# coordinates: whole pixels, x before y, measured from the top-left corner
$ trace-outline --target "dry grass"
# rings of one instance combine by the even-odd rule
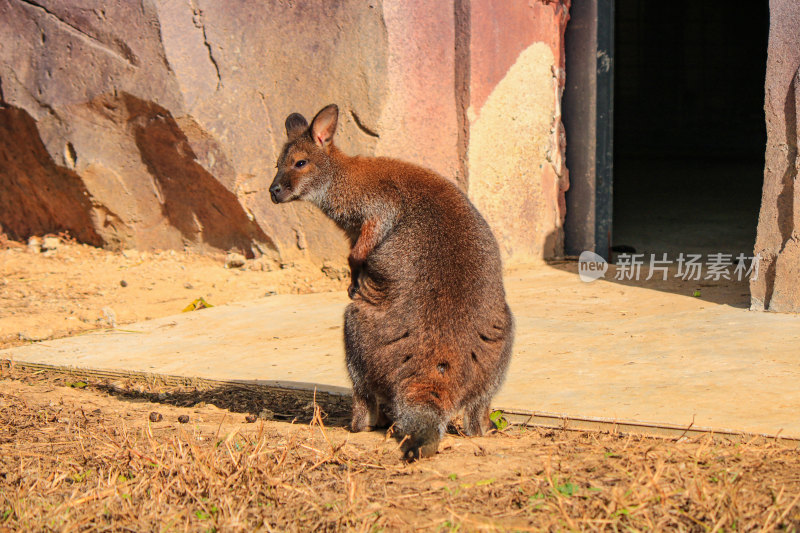
[[[396,442],[377,433],[353,435],[334,425],[317,406],[309,423],[266,421],[244,424],[244,415],[201,404],[179,406],[145,401],[159,398],[151,390],[116,393],[104,382],[76,386],[75,377],[4,367],[0,376],[0,530],[224,531],[253,530],[537,530],[680,530],[697,531],[796,530],[800,525],[800,457],[796,448],[763,439],[740,443],[715,441],[710,435],[683,442],[641,437],[518,428],[477,439],[447,436],[437,457],[411,465],[401,464]],[[179,393],[185,405],[189,390],[161,392],[165,401]],[[162,422],[150,423],[145,418],[154,409],[165,416]],[[180,414],[193,417],[189,424],[173,423]],[[196,394],[208,401],[207,390]]]

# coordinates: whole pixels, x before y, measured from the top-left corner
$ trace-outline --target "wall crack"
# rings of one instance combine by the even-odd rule
[[[40,11],[53,18],[64,30],[82,40],[92,47],[97,48],[118,59],[129,64],[134,67],[138,67],[138,60],[128,46],[120,42],[115,43],[120,49],[116,50],[101,40],[91,35],[80,28],[63,19],[45,7],[32,0],[16,0],[19,2]]]
[[[203,12],[195,4],[193,0],[191,0],[190,4],[194,12],[193,22],[196,27],[202,31],[204,45],[207,49],[209,59],[213,66],[217,77],[217,83],[216,90],[219,90],[221,86],[221,77],[219,65],[214,56],[212,47],[208,39],[206,27],[203,21]]]
[[[360,130],[369,136],[376,138],[380,138],[380,135],[362,123],[359,117],[355,112],[356,111],[351,110],[350,113],[355,123]]]

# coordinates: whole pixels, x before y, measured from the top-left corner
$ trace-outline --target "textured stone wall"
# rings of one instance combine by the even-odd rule
[[[387,90],[387,37],[381,9],[358,0],[291,7],[282,2],[161,1],[136,3],[125,0],[72,2],[61,0],[0,0],[0,77],[5,128],[25,131],[26,138],[44,146],[23,157],[20,152],[32,150],[13,136],[0,138],[3,153],[16,154],[0,159],[0,178],[17,184],[10,195],[5,186],[0,203],[17,206],[14,211],[0,210],[0,224],[13,236],[67,229],[80,239],[113,247],[161,248],[206,247],[238,250],[250,256],[268,253],[288,260],[311,251],[317,257],[339,257],[345,249],[342,237],[327,220],[309,206],[299,204],[276,209],[265,192],[273,176],[277,153],[284,139],[283,120],[292,110],[310,114],[326,102],[337,101],[344,111],[339,141],[347,150],[372,151],[378,141],[355,122],[376,130]],[[72,200],[42,200],[52,182],[58,182],[61,196]],[[40,163],[32,173],[25,161],[33,156]],[[25,183],[13,177],[27,173]]]
[[[794,0],[770,0],[770,32],[768,50],[765,109],[768,135],[764,184],[755,251],[761,257],[759,275],[751,284],[752,309],[786,312],[800,312],[800,187],[798,183],[798,135],[800,99],[800,5]]]
[[[400,157],[432,168],[466,188],[490,221],[510,262],[526,261],[560,253],[565,175],[559,105],[563,76],[563,31],[569,2],[508,3],[495,0],[403,1],[336,0],[323,2],[174,0],[0,0],[0,228],[14,238],[66,230],[82,241],[113,248],[186,248],[240,251],[249,257],[265,255],[282,260],[341,260],[347,252],[342,234],[313,207],[302,203],[274,206],[267,193],[284,135],[283,118],[296,110],[308,116],[333,101],[342,109],[337,142],[346,152]]]

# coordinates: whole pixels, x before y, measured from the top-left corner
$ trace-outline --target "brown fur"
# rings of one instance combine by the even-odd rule
[[[487,224],[465,195],[451,182],[429,170],[390,158],[348,157],[332,144],[339,112],[333,104],[318,112],[310,127],[299,114],[290,115],[285,123],[289,140],[283,148],[270,192],[275,203],[301,199],[313,202],[348,233],[352,246],[348,259],[351,268],[350,303],[345,312],[346,363],[354,388],[352,431],[362,431],[393,421],[401,438],[407,436],[404,450],[408,459],[434,454],[448,421],[463,408],[467,433],[478,436],[491,427],[488,404],[504,379],[513,343],[513,318],[505,300],[499,248]]]

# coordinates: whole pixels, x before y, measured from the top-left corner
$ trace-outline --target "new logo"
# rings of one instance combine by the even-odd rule
[[[597,254],[591,251],[583,251],[579,257],[579,266],[578,271],[580,279],[584,282],[592,282],[604,276],[608,269],[608,265],[607,261]]]

